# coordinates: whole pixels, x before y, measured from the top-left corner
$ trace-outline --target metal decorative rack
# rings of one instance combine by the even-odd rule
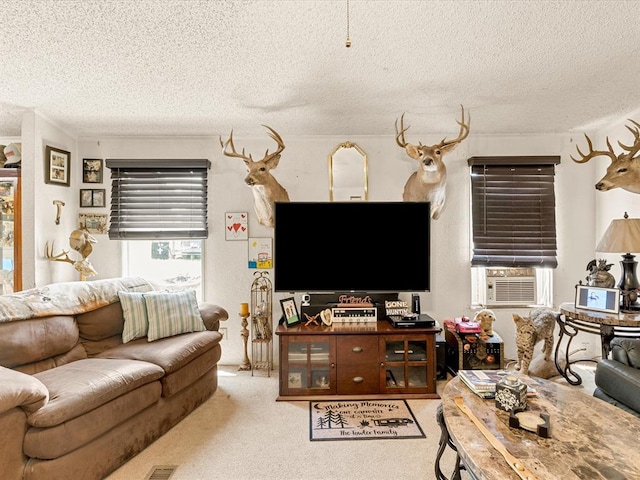
[[[252,377],[255,370],[266,370],[268,377],[273,369],[273,338],[272,315],[272,284],[269,278],[268,272],[257,272],[253,274],[255,278],[251,287],[251,350],[252,354],[251,365]]]

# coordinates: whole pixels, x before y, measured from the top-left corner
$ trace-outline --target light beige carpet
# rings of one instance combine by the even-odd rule
[[[274,370],[269,378],[261,372],[252,377],[250,372],[237,372],[237,366],[227,366],[220,369],[219,387],[214,396],[162,437],[107,478],[111,480],[144,480],[156,465],[176,465],[177,469],[170,480],[330,480],[334,479],[365,480],[430,480],[435,478],[434,465],[440,433],[435,417],[439,400],[409,400],[408,404],[425,433],[426,438],[395,440],[375,440],[363,442],[310,442],[309,437],[309,402],[275,402],[278,392],[278,373]],[[441,463],[444,472],[448,477],[451,473],[455,456],[448,448]],[[586,385],[574,388],[584,388],[587,395],[592,393],[592,371],[585,371]],[[446,381],[438,381],[438,391],[445,387]],[[468,479],[467,474],[463,472],[463,479]]]

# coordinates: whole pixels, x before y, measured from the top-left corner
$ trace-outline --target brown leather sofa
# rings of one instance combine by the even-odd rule
[[[640,339],[615,337],[610,341],[611,351],[611,358],[600,360],[596,367],[595,378],[596,388],[593,395],[639,417],[640,417]]]
[[[122,344],[123,314],[116,291],[148,291],[152,288],[144,279],[126,278],[62,284],[17,293],[20,300],[3,304],[4,296],[0,297],[0,465],[1,478],[9,480],[101,479],[141,451],[186,416],[214,393],[217,387],[217,363],[221,356],[219,322],[228,318],[228,314],[221,306],[199,303],[198,308],[207,330],[175,335],[150,342],[144,337]],[[16,319],[6,313],[14,312]]]

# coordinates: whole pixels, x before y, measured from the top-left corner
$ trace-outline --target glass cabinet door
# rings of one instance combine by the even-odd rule
[[[284,356],[287,366],[286,376],[283,387],[287,390],[289,394],[304,393],[331,394],[336,392],[335,369],[333,348],[334,342],[328,337],[293,336],[288,339]]]
[[[429,350],[435,348],[432,336],[419,338],[414,338],[404,336],[390,336],[382,337],[382,350],[385,355],[385,388],[386,392],[407,393],[418,393],[435,386],[435,378],[431,378],[435,370],[429,367],[434,360],[435,354]]]
[[[14,169],[0,169],[0,290],[0,294],[6,294],[21,290],[20,274],[21,266],[19,260],[19,246],[20,242],[19,199],[18,171]],[[3,175],[3,171],[7,173]]]

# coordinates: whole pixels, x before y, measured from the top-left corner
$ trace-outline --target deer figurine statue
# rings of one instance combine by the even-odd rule
[[[607,169],[605,176],[596,183],[595,188],[600,191],[607,191],[616,188],[621,188],[633,193],[640,193],[640,156],[634,157],[640,150],[640,124],[633,120],[628,120],[636,127],[625,126],[634,135],[634,143],[629,147],[618,140],[618,144],[624,151],[618,155],[615,154],[608,137],[606,139],[608,150],[594,150],[591,139],[585,134],[589,150],[587,154],[583,154],[578,146],[577,151],[581,158],[578,159],[571,157],[574,162],[581,163],[586,163],[591,159],[598,156],[605,156],[610,158],[611,162]]]
[[[408,156],[418,161],[419,165],[417,171],[411,175],[404,186],[403,201],[412,202],[431,201],[431,216],[434,220],[438,219],[445,204],[446,168],[442,157],[456,148],[469,135],[470,117],[465,121],[464,108],[461,104],[462,112],[462,120],[457,122],[460,126],[458,137],[449,141],[443,139],[440,143],[430,146],[420,143],[416,146],[405,141],[405,133],[410,127],[403,127],[404,112],[400,119],[400,126],[398,130],[398,120],[395,124],[396,136],[396,143],[405,150]]]
[[[262,160],[254,161],[250,153],[247,157],[243,148],[242,153],[236,151],[233,141],[233,129],[228,140],[224,143],[220,137],[220,143],[223,149],[223,154],[229,157],[240,158],[244,161],[248,173],[244,180],[247,185],[251,187],[254,198],[254,207],[259,223],[268,227],[274,227],[274,206],[276,202],[289,202],[289,197],[287,192],[271,173],[278,165],[283,150],[285,146],[279,134],[269,126],[262,125],[270,131],[269,136],[277,143],[277,150],[270,154],[268,148]]]

